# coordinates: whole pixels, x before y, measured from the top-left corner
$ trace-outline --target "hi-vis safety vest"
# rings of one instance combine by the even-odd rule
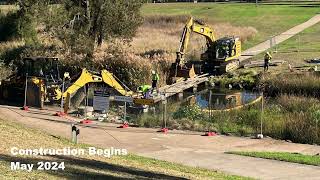
[[[160,79],[158,74],[152,74],[152,80],[159,81],[159,79]]]
[[[271,60],[272,58],[272,56],[268,53],[266,53],[264,57],[265,60]]]
[[[152,87],[149,85],[143,85],[138,88],[140,92],[141,91],[144,93],[148,92]]]

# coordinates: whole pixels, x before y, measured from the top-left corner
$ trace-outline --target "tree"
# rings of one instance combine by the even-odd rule
[[[85,53],[90,60],[96,47],[101,45],[105,41],[113,38],[124,39],[128,39],[132,38],[136,31],[136,30],[141,23],[142,19],[140,15],[140,8],[142,4],[140,0],[63,0],[64,8],[64,13],[57,11],[60,15],[65,14],[68,21],[58,22],[51,29],[52,32],[58,32],[57,36],[68,45],[73,52],[80,53]],[[57,30],[63,26],[63,31]],[[51,22],[46,23],[50,24]]]
[[[100,46],[103,42],[115,38],[123,40],[131,40],[142,20],[140,13],[140,8],[142,5],[142,0],[58,0],[54,1],[50,0],[10,0],[19,6],[18,15],[22,19],[26,19],[24,25],[35,24],[33,31],[35,33],[35,28],[40,26],[45,27],[44,30],[53,39],[61,41],[64,46],[65,52],[78,55],[81,54],[87,62],[91,61],[96,47]],[[52,2],[59,3],[53,5]],[[23,34],[28,36],[28,33]]]

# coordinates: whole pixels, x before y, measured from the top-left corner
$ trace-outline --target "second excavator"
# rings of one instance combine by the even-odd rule
[[[197,75],[209,73],[210,74],[220,74],[232,71],[238,68],[240,64],[239,59],[241,52],[241,40],[237,37],[225,37],[218,39],[216,39],[213,29],[208,26],[204,23],[191,17],[186,24],[183,30],[182,36],[180,42],[179,48],[177,52],[176,62],[172,64],[171,68],[170,77],[169,83],[174,83],[180,78],[192,78]],[[201,56],[200,61],[186,61],[186,54],[190,39],[192,33],[196,33],[205,37],[206,39],[206,45],[207,49]]]

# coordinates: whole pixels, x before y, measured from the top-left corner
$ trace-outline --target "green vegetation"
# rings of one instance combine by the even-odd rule
[[[243,108],[226,111],[212,111],[211,115],[207,112],[202,110],[197,104],[188,105],[188,103],[192,103],[193,100],[183,104],[173,104],[169,105],[167,113],[167,127],[174,129],[199,131],[203,132],[209,130],[218,132],[222,134],[230,134],[242,136],[255,135],[260,133],[260,129],[261,117],[263,122],[263,134],[277,139],[290,140],[293,142],[297,143],[320,144],[320,130],[319,126],[320,120],[320,100],[312,97],[298,96],[282,94],[278,94],[275,98],[266,98],[264,104],[264,110],[262,115],[261,110],[261,101]],[[144,127],[161,127],[163,123],[162,111],[157,111],[156,113],[144,114],[136,119],[135,118],[132,122]]]
[[[203,18],[210,22],[219,22],[230,23],[235,26],[243,26],[247,27],[250,26],[255,28],[258,32],[256,36],[245,43],[244,48],[245,49],[265,40],[272,36],[283,32],[290,28],[307,20],[319,12],[317,8],[300,7],[287,5],[275,6],[277,5],[264,5],[257,7],[253,4],[249,4],[243,3],[227,4],[205,3],[192,4],[188,3],[172,3],[168,4],[145,4],[142,9],[142,13],[146,16],[155,14],[162,15],[169,15],[173,16],[178,15],[191,15],[199,18]]]
[[[264,75],[261,79],[260,83],[264,86],[264,90],[268,96],[275,96],[282,93],[294,95],[320,97],[319,91],[320,89],[320,74],[317,72],[307,72],[305,73],[292,73],[272,74]]]
[[[296,153],[282,152],[242,152],[232,151],[234,152],[229,152],[227,153],[233,154],[247,156],[260,158],[276,160],[289,162],[303,164],[318,166],[320,166],[320,156],[318,155],[313,155],[315,156],[309,155],[305,155]]]
[[[10,148],[14,147],[26,149],[47,148],[62,148],[66,147],[75,148],[85,148],[89,146],[83,144],[75,145],[65,139],[47,134],[40,131],[24,127],[18,124],[7,121],[0,120],[0,129],[1,133],[0,140],[0,179],[6,179],[8,178],[19,179],[27,177],[33,179],[76,179],[80,178],[91,179],[99,178],[110,179],[116,178],[135,179],[177,179],[181,178],[196,179],[249,179],[236,176],[226,175],[222,173],[199,168],[194,168],[168,162],[137,156],[131,154],[127,156],[119,156],[110,158],[105,158],[101,156],[89,156],[87,155],[79,157],[47,156],[35,156],[31,157],[21,156],[12,156],[10,153]],[[28,163],[35,163],[39,161],[50,161],[65,162],[65,171],[41,171],[35,170],[31,172],[21,171],[10,171],[10,161],[18,161]]]
[[[209,81],[214,84],[214,86],[220,87],[223,88],[228,88],[229,85],[233,86],[232,87],[241,89],[243,88],[249,90],[249,89],[253,89],[257,84],[260,77],[260,74],[253,70],[243,70],[245,71],[241,71],[231,72],[227,74],[220,76],[215,76],[211,77]]]

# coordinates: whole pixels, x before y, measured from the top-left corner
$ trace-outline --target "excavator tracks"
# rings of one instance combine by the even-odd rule
[[[231,72],[236,70],[240,67],[240,63],[239,59],[233,59],[235,60],[228,61],[221,64],[219,68],[219,72],[222,73]]]

